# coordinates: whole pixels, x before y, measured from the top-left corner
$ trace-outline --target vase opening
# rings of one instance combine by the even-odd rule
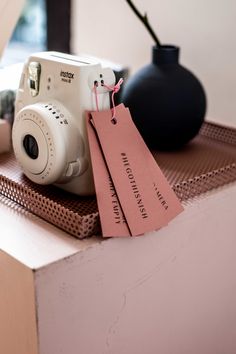
[[[152,50],[152,63],[160,65],[161,64],[174,64],[178,63],[179,55],[179,47],[172,45],[163,45],[160,47],[154,46]]]

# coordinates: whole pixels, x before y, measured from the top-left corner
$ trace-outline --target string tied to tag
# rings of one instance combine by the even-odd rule
[[[116,85],[112,86],[106,85],[104,82],[103,86],[107,88],[108,90],[112,91],[111,97],[112,105],[112,120],[111,118],[112,123],[116,124],[117,122],[115,115],[116,117],[116,109],[114,99],[115,94],[118,93],[124,80],[122,79],[124,78],[120,78]]]
[[[93,89],[95,96],[96,110],[99,111],[98,96],[97,90],[98,84],[98,83],[96,80],[94,83],[94,88]]]
[[[112,111],[112,117],[111,119],[112,123],[116,124],[117,122],[116,117],[115,119],[116,114],[116,110],[114,98],[115,94],[118,93],[124,80],[122,79],[124,78],[120,78],[116,85],[112,86],[108,85],[103,82],[101,85],[106,88],[113,93],[111,93]],[[98,102],[98,95],[97,90],[98,84],[96,81],[94,84],[94,89],[96,104],[97,111],[99,111]]]

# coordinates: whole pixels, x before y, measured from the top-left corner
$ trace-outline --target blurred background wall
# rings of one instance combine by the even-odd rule
[[[236,126],[236,23],[235,19],[236,11],[236,0],[135,0],[135,4],[143,13],[147,11],[150,21],[163,44],[175,44],[181,47],[180,62],[196,74],[203,84],[207,93],[208,101],[207,118],[224,124]],[[141,23],[131,11],[125,0],[101,0],[97,1],[91,0],[72,0],[72,29],[71,50],[75,53],[86,53],[111,60],[130,67],[133,72],[149,62],[153,43],[151,38]]]

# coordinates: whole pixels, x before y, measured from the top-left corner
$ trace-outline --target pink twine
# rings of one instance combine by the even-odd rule
[[[94,89],[95,97],[96,107],[97,111],[99,111],[98,96],[97,89],[98,83],[95,82],[94,85]]]
[[[116,114],[116,109],[114,99],[114,95],[118,92],[119,92],[121,86],[124,80],[122,79],[124,78],[120,78],[118,82],[115,86],[110,86],[104,83],[102,85],[110,91],[112,91],[111,97],[112,105],[112,119],[110,119],[114,122],[116,122],[115,116]],[[95,83],[94,86],[94,90],[96,103],[96,107],[97,111],[99,111],[98,100],[98,96],[97,89],[98,83]]]
[[[124,80],[122,79],[124,78],[120,78],[118,82],[115,86],[110,86],[105,84],[105,83],[102,85],[108,89],[108,90],[112,91],[111,99],[112,103],[112,118],[111,120],[115,123],[116,123],[116,119],[115,117],[116,113],[116,109],[114,100],[114,96],[118,91],[119,93],[119,91]]]

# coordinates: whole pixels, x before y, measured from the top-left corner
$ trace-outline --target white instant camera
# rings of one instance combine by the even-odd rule
[[[87,59],[55,52],[42,52],[31,56],[25,64],[16,98],[15,117],[12,136],[15,155],[25,174],[32,181],[39,184],[54,184],[67,191],[80,195],[89,195],[94,193],[94,188],[84,115],[86,110],[96,110],[98,105],[99,110],[104,110],[110,108],[110,98],[109,91],[103,84],[111,86],[115,85],[115,76],[111,68],[102,68],[100,64]],[[96,84],[97,104],[94,89]]]

